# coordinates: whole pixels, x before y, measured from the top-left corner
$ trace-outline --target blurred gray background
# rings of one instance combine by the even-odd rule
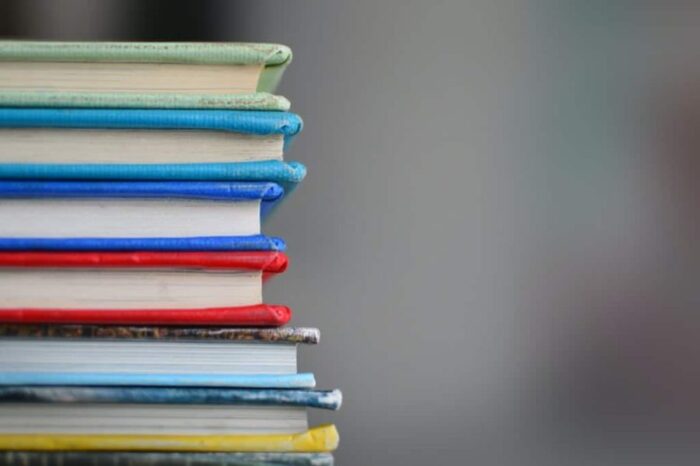
[[[52,39],[267,41],[291,45],[296,55],[278,92],[288,97],[307,125],[286,156],[309,166],[308,180],[266,226],[266,232],[286,237],[293,265],[267,289],[267,301],[287,303],[296,311],[294,324],[320,327],[322,344],[302,351],[302,369],[315,372],[321,387],[343,389],[346,403],[339,413],[313,413],[314,422],[336,422],[341,433],[338,465],[569,464],[697,464],[700,409],[698,274],[700,106],[700,6],[697,2],[605,1],[234,1],[6,0],[0,3],[0,32],[3,36]]]

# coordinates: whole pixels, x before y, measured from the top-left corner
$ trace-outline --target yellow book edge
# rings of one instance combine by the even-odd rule
[[[301,433],[291,434],[247,435],[106,435],[90,434],[84,435],[62,434],[0,434],[0,450],[87,451],[153,451],[208,452],[326,452],[336,450],[340,438],[334,425],[322,425]]]

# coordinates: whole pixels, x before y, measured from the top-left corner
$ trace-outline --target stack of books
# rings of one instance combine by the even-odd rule
[[[339,409],[342,397],[338,390],[315,390],[314,374],[297,372],[297,345],[319,343],[318,329],[288,327],[291,309],[262,301],[263,282],[287,268],[284,240],[262,234],[261,223],[306,175],[303,164],[283,161],[284,150],[303,125],[286,100],[272,93],[292,55],[287,47],[269,44],[83,43],[0,41],[0,451],[1,464],[44,465],[96,464],[125,465],[330,465],[339,438],[334,425],[308,427],[307,408]]]

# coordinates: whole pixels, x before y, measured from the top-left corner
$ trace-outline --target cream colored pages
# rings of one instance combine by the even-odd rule
[[[83,164],[155,164],[178,163],[220,163],[271,160],[283,160],[284,137],[280,134],[262,136],[220,131],[184,130],[106,129],[85,129],[14,128],[0,130],[0,163]]]
[[[263,69],[263,65],[208,65],[141,63],[88,63],[66,62],[24,62],[0,61],[0,89],[8,91],[37,92],[57,91],[68,92],[148,93],[208,94],[246,94],[255,92]]]

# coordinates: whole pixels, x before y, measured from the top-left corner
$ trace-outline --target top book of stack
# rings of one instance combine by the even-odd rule
[[[272,44],[222,43],[172,43],[56,42],[0,41],[0,106],[47,107],[156,108],[289,110],[290,104],[286,98],[272,95],[293,55],[287,46]]]

